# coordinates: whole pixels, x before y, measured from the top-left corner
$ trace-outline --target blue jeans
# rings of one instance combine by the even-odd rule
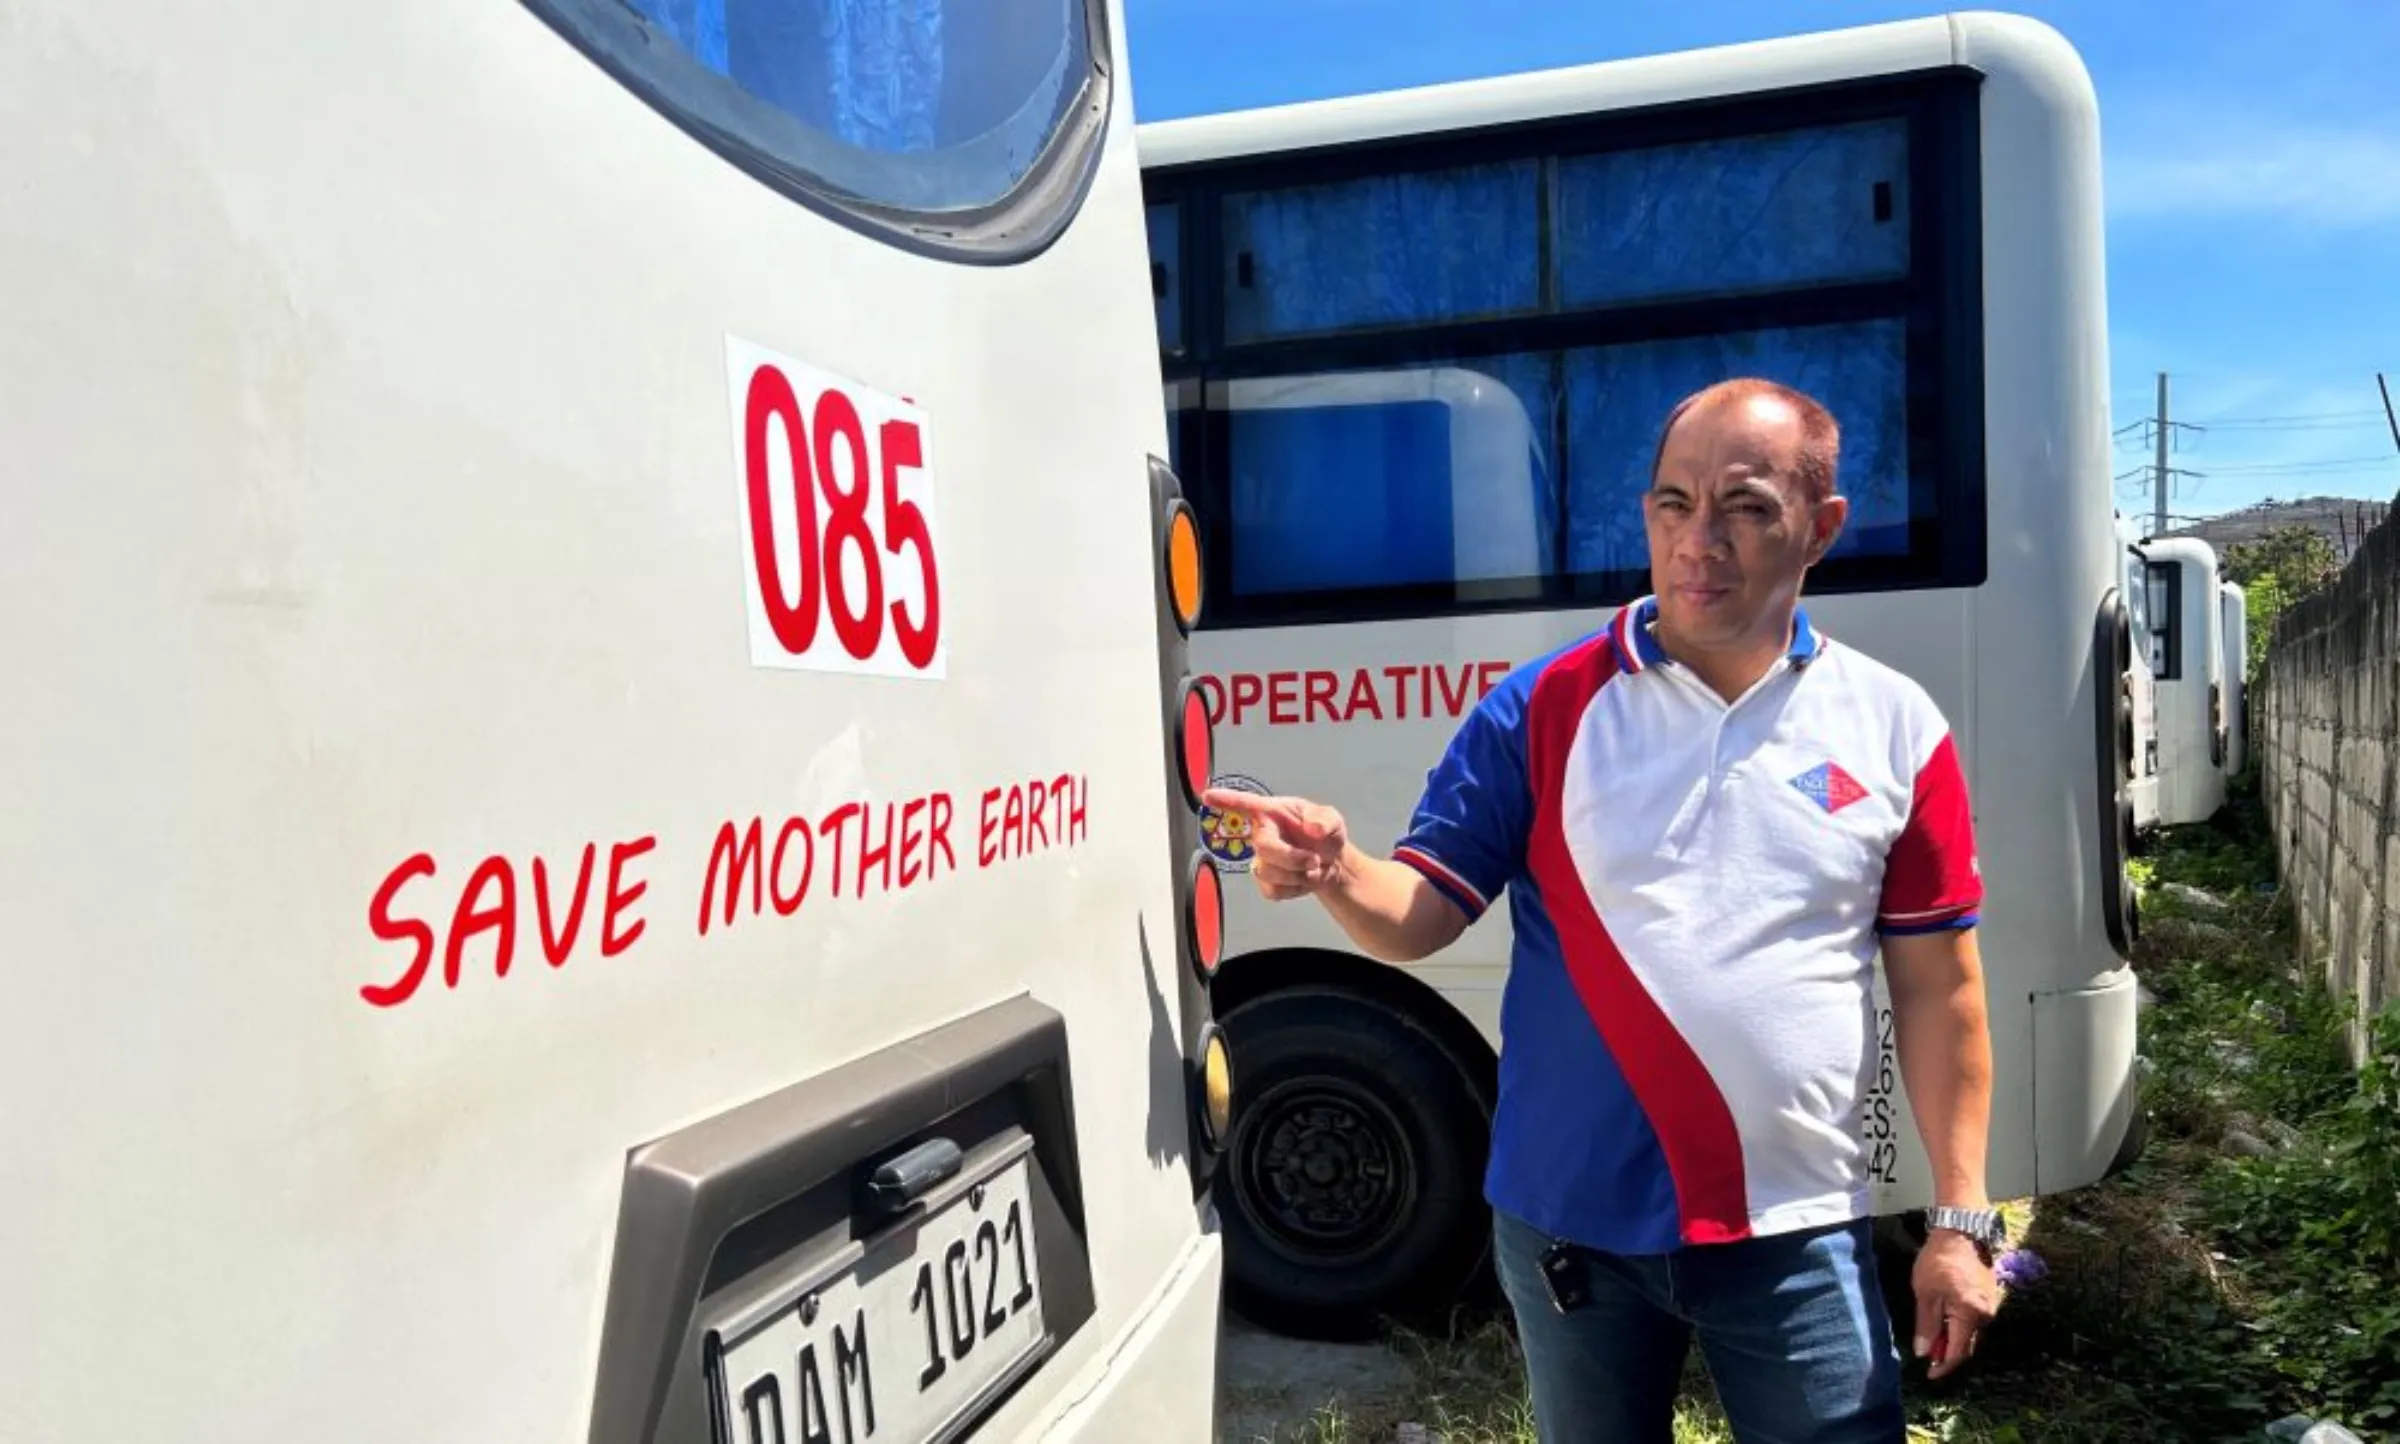
[[[1648,1256],[1612,1255],[1577,1249],[1570,1258],[1587,1300],[1563,1317],[1554,1307],[1537,1262],[1553,1241],[1509,1214],[1495,1211],[1498,1274],[1518,1322],[1541,1444],[1665,1444],[1689,1346],[1695,1335],[1739,1444],[1902,1444],[1906,1434],[1900,1394],[1901,1360],[1880,1291],[1868,1222],[1861,1222]]]

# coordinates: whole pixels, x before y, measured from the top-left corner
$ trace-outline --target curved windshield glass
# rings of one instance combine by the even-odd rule
[[[1092,0],[529,0],[633,89],[703,139],[771,182],[837,206],[955,221],[1005,208],[1034,179],[1067,130],[1100,114]],[[1064,186],[1062,206],[1071,209],[1076,186]]]

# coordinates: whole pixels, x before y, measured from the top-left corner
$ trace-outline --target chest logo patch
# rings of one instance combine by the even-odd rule
[[[1791,784],[1828,813],[1835,813],[1867,797],[1867,789],[1836,763],[1827,761],[1791,779]]]

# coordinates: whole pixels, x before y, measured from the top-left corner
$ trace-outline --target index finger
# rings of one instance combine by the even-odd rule
[[[1201,799],[1204,806],[1223,813],[1234,813],[1269,819],[1288,824],[1297,820],[1298,814],[1294,799],[1252,793],[1233,789],[1213,788],[1204,791]]]

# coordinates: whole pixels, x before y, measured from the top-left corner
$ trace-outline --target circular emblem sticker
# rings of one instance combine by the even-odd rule
[[[1254,824],[1249,817],[1223,813],[1205,806],[1199,816],[1202,845],[1221,870],[1246,873],[1252,864],[1254,851],[1251,841]],[[1269,789],[1255,779],[1239,774],[1227,774],[1212,779],[1210,787],[1262,796],[1271,795]]]

